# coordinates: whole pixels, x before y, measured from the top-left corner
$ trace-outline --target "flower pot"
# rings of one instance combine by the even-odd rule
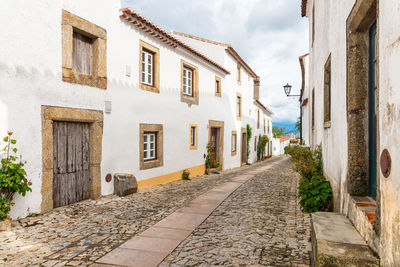
[[[5,231],[10,231],[11,229],[11,218],[9,218],[3,221],[0,221],[0,232]]]

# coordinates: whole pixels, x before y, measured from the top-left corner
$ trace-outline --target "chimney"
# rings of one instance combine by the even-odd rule
[[[260,78],[258,77],[257,76],[254,80],[254,100],[257,100],[258,102],[259,98],[259,94],[260,82]]]

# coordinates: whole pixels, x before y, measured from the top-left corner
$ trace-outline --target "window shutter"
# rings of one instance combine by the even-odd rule
[[[93,40],[89,37],[83,35],[75,32],[73,34],[73,70],[79,73],[90,75],[94,74],[93,73]]]

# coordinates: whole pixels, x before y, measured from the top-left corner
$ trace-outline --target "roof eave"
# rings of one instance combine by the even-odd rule
[[[160,40],[175,48],[178,46],[183,48],[188,51],[197,56],[208,63],[212,65],[226,74],[230,74],[230,72],[209,58],[184,43],[171,35],[164,30],[160,27],[153,23],[136,12],[129,8],[120,9],[121,14],[120,16],[125,19],[129,22],[131,22],[142,29],[150,33],[150,34],[155,33]],[[138,26],[138,21],[143,25]],[[137,19],[136,24],[134,23]]]

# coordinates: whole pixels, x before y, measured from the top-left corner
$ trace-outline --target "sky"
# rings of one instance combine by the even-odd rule
[[[274,112],[273,122],[294,123],[299,115],[299,105],[298,98],[285,96],[283,85],[287,83],[293,85],[292,94],[299,94],[301,86],[301,72],[298,57],[308,52],[308,20],[301,17],[301,0],[121,0],[123,7],[130,7],[162,28],[168,31],[177,31],[228,44],[232,46],[261,79],[260,100]]]

